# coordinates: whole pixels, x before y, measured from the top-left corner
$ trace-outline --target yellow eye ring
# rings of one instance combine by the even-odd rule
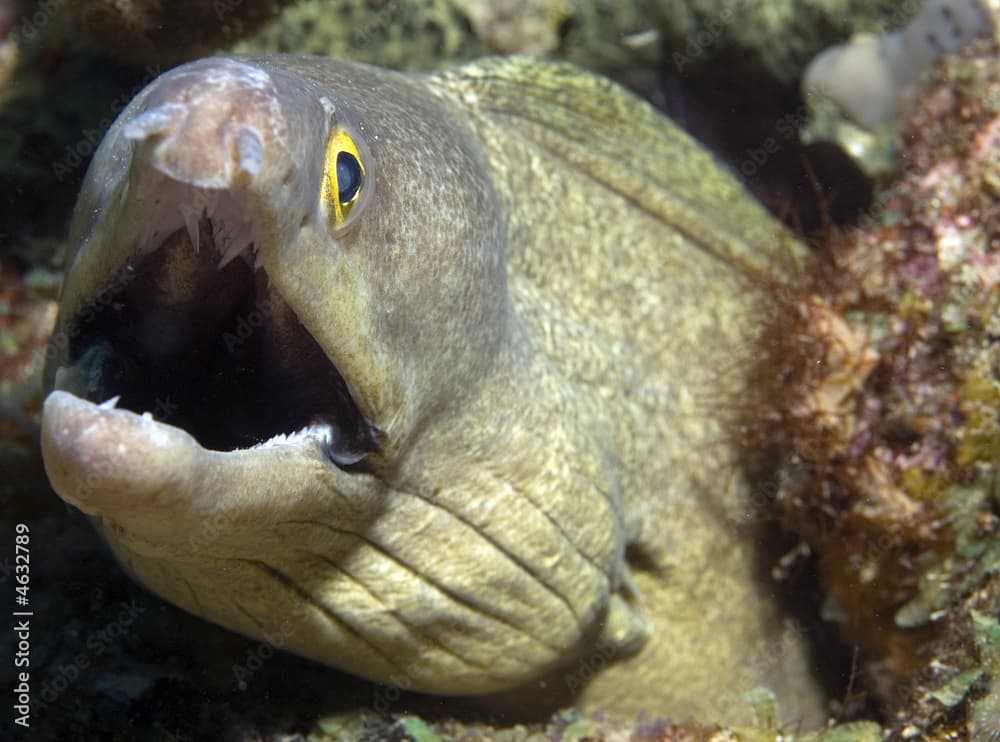
[[[329,225],[335,236],[340,236],[356,223],[372,190],[366,167],[367,156],[363,151],[363,144],[342,127],[331,133],[326,146],[323,178],[321,184],[321,202],[326,212]]]

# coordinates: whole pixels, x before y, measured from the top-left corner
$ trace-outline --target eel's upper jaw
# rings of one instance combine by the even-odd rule
[[[288,158],[283,149],[287,133],[274,85],[265,71],[231,60],[211,60],[169,73],[154,84],[119,134],[135,144],[124,198],[99,225],[100,237],[79,255],[67,283],[93,272],[94,249],[120,255],[118,273],[90,284],[61,323],[70,341],[55,375],[55,387],[79,398],[70,406],[65,395],[53,396],[42,423],[49,431],[47,461],[62,458],[86,469],[86,459],[70,435],[95,429],[74,422],[89,416],[95,424],[148,413],[188,433],[197,446],[219,451],[244,449],[311,429],[331,464],[351,468],[376,448],[375,431],[359,411],[337,369],[271,281],[261,257],[265,249],[274,254],[276,241],[295,237],[281,234],[269,194],[279,201],[288,197]],[[128,446],[128,436],[149,433],[149,425],[115,424],[106,431],[119,431],[116,446]],[[100,412],[97,404],[118,396],[122,410]]]

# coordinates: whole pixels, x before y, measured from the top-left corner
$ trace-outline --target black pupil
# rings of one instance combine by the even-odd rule
[[[356,157],[348,152],[340,152],[337,157],[336,165],[338,186],[339,190],[338,197],[341,204],[349,203],[357,194],[360,188],[362,175],[360,165]]]

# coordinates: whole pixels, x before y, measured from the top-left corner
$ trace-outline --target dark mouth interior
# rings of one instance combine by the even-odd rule
[[[170,235],[160,248],[124,269],[108,289],[79,312],[69,355],[76,380],[73,391],[96,403],[120,394],[118,406],[137,412],[151,412],[155,418],[186,430],[208,449],[227,450],[250,446],[282,433],[292,433],[314,423],[330,423],[333,432],[328,455],[338,464],[352,465],[375,449],[375,433],[354,404],[341,375],[274,288],[263,269],[255,269],[241,256],[220,269],[208,219],[202,219],[199,251],[195,253],[185,229]]]

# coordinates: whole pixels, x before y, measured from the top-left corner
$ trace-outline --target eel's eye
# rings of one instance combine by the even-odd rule
[[[363,174],[359,160],[351,152],[342,151],[337,154],[336,167],[336,173],[338,188],[338,199],[342,208],[349,211],[360,191]]]
[[[332,132],[326,147],[324,174],[321,187],[321,202],[326,212],[329,225],[335,236],[341,236],[357,221],[370,194],[371,188],[365,167],[366,157],[362,152],[363,145],[345,129],[339,128]]]

